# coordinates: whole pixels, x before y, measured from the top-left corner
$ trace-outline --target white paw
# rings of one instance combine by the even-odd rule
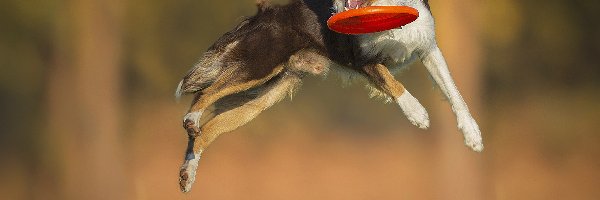
[[[428,114],[424,107],[419,103],[417,99],[412,96],[409,92],[405,90],[404,92],[397,100],[398,105],[400,106],[406,116],[412,124],[422,129],[427,129],[430,123]]]
[[[465,115],[464,113],[458,115],[458,128],[463,132],[465,143],[465,145],[477,152],[482,152],[484,148],[484,146],[482,140],[481,133],[478,126],[476,122],[471,116],[471,115],[467,113]]]
[[[195,182],[196,172],[200,158],[201,158],[201,153],[196,153],[190,160],[190,156],[186,156],[186,159],[180,170],[180,178],[179,182],[181,191],[186,192],[186,193],[190,191],[194,182]]]
[[[194,123],[194,125],[196,128],[200,128],[200,119],[202,115],[202,112],[201,111],[197,112],[191,112],[185,115],[183,121],[185,125],[186,121],[190,121]]]

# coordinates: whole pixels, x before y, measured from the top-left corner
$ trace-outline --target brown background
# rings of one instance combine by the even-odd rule
[[[3,0],[0,6],[0,199],[78,200],[83,199],[340,199],[600,199],[600,133],[600,66],[597,60],[600,53],[599,0],[548,0],[544,2],[512,0],[431,0],[432,10],[437,19],[438,39],[459,88],[481,126],[486,148],[480,155],[465,148],[449,107],[438,90],[434,89],[424,69],[419,63],[398,77],[427,108],[432,118],[430,130],[424,131],[411,126],[396,106],[367,98],[367,93],[359,83],[343,88],[333,75],[327,79],[309,78],[293,100],[280,103],[247,125],[218,139],[205,154],[200,164],[197,183],[191,193],[186,195],[179,192],[177,182],[178,168],[183,158],[186,138],[180,124],[190,98],[176,104],[172,95],[177,82],[216,38],[239,22],[241,16],[255,13],[252,1],[227,1],[63,0],[39,1]]]

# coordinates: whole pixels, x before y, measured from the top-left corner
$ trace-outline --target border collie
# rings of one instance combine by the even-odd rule
[[[427,0],[292,0],[286,5],[270,5],[265,1],[259,1],[256,15],[243,20],[236,28],[226,33],[214,43],[181,81],[176,92],[177,97],[188,94],[195,96],[188,113],[184,116],[183,125],[188,134],[189,140],[184,163],[180,171],[180,186],[182,191],[189,192],[195,179],[197,166],[202,153],[220,134],[232,131],[250,121],[263,111],[294,92],[300,86],[305,75],[326,75],[329,69],[340,71],[343,76],[362,78],[373,91],[398,104],[411,123],[423,129],[429,128],[429,117],[424,107],[392,75],[417,60],[421,60],[451,105],[453,111],[456,115],[459,129],[463,132],[466,145],[478,152],[483,150],[482,139],[478,125],[472,117],[453,80],[435,38],[434,22]],[[327,28],[326,21],[333,14],[347,10],[370,6],[400,6],[411,6],[419,11],[419,19],[400,28],[381,32],[361,35],[346,35],[333,32]]]

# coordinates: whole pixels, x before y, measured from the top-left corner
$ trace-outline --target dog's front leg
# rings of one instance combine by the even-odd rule
[[[394,99],[401,108],[406,116],[412,124],[422,129],[427,129],[429,126],[429,117],[427,112],[423,106],[418,102],[418,100],[411,95],[400,82],[398,82],[384,65],[380,64],[373,65],[368,65],[363,67],[363,71],[368,75],[370,81],[379,89]]]
[[[424,52],[421,57],[422,61],[434,80],[446,97],[450,103],[453,111],[457,117],[458,127],[464,134],[465,144],[474,150],[474,151],[481,152],[484,148],[480,131],[478,125],[471,115],[467,106],[459,92],[451,76],[445,60],[439,47],[435,46],[428,51]]]

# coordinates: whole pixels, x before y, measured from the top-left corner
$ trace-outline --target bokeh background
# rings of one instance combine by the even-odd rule
[[[180,123],[191,99],[175,102],[173,94],[178,81],[216,38],[233,27],[244,16],[254,15],[255,9],[251,0],[179,0],[175,1],[115,0],[1,0],[0,9],[0,199],[12,200],[177,199],[358,199],[600,199],[600,92],[600,0],[551,0],[541,1],[503,0],[431,0],[432,10],[437,19],[438,39],[458,86],[481,127],[486,147],[484,153],[475,153],[464,147],[449,106],[432,84],[420,63],[398,77],[427,108],[432,118],[430,130],[420,130],[410,125],[397,106],[368,98],[366,90],[359,83],[342,88],[335,78],[307,78],[302,90],[292,99],[278,104],[247,125],[220,137],[202,157],[196,185],[189,195],[178,191],[178,172],[187,140]]]

